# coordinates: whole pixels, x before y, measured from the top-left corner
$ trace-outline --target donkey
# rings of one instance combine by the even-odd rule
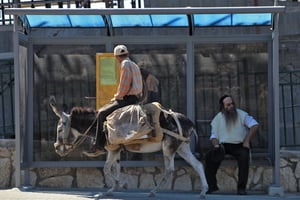
[[[162,151],[164,160],[165,173],[162,179],[153,190],[150,190],[149,197],[154,197],[162,185],[165,184],[175,170],[174,161],[175,154],[177,153],[188,163],[193,167],[195,171],[199,174],[202,188],[201,187],[200,198],[204,200],[208,187],[202,163],[195,157],[191,151],[188,141],[192,134],[196,134],[193,123],[184,115],[179,113],[166,111],[162,109],[159,119],[160,126],[162,127],[163,135],[161,141],[153,143],[141,143],[138,149],[132,145],[121,145],[115,149],[107,148],[107,158],[103,170],[106,177],[112,180],[112,187],[107,191],[106,195],[113,195],[113,192],[120,187],[126,188],[127,184],[120,185],[120,156],[122,150],[137,153],[148,153]],[[54,144],[55,150],[60,156],[65,156],[81,144],[86,137],[90,137],[91,133],[96,131],[97,111],[90,109],[79,107],[74,107],[69,115],[63,112],[58,108],[54,97],[50,97],[49,103],[53,111],[59,118],[57,129],[57,139]]]

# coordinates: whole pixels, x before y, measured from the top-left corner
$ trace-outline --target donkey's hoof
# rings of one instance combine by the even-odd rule
[[[200,197],[198,198],[202,199],[206,199],[206,195],[200,194]]]
[[[108,196],[113,196],[113,191],[109,190],[108,190],[105,195]]]
[[[155,197],[157,195],[153,192],[150,192],[148,196],[149,197]]]
[[[124,183],[122,186],[123,189],[127,190],[128,188],[128,183]]]
[[[107,191],[106,196],[112,197],[113,195],[113,193],[108,192]]]
[[[91,196],[91,198],[95,198],[93,199],[96,200],[100,199],[103,195],[102,193],[97,193],[99,194],[95,194]]]

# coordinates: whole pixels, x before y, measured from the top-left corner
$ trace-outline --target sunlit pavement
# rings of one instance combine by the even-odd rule
[[[3,200],[69,200],[97,199],[110,200],[174,200],[199,200],[199,193],[191,192],[164,191],[157,194],[156,197],[148,197],[148,191],[132,190],[115,192],[113,196],[106,196],[103,189],[99,190],[93,189],[84,189],[80,190],[74,189],[66,190],[68,189],[43,189],[37,188],[25,189],[13,188],[11,189],[0,189],[0,199]],[[242,196],[236,195],[232,193],[225,193],[219,192],[214,194],[210,194],[206,196],[206,200],[296,200],[300,200],[300,193],[285,193],[283,197],[277,196],[270,196],[264,193],[260,193],[248,192],[248,195]]]

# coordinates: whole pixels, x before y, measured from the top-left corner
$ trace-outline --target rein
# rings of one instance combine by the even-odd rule
[[[70,146],[72,147],[69,149],[67,149],[67,151],[65,155],[67,155],[71,152],[75,150],[88,136],[88,133],[93,126],[94,126],[95,122],[98,122],[98,114],[91,124],[85,131],[82,135],[81,133],[81,138],[77,140],[75,140]],[[71,129],[69,124],[68,129],[68,135]],[[98,131],[98,125],[96,131],[97,133]]]

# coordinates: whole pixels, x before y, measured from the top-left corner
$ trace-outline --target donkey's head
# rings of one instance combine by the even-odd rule
[[[71,147],[69,144],[69,135],[71,134],[70,129],[70,115],[60,110],[57,106],[56,101],[54,96],[51,96],[49,99],[49,103],[53,111],[59,118],[59,120],[57,124],[56,139],[54,146],[56,153],[60,155],[61,156],[66,156],[69,151]]]
[[[71,152],[75,148],[79,145],[79,138],[83,133],[86,137],[89,132],[95,132],[95,125],[91,126],[96,116],[96,112],[93,110],[84,108],[76,107],[72,108],[71,114],[67,114],[59,109],[56,103],[55,97],[51,96],[49,99],[49,103],[54,113],[58,116],[59,120],[57,126],[56,136],[56,140],[54,146],[56,153],[61,156],[65,156]]]

